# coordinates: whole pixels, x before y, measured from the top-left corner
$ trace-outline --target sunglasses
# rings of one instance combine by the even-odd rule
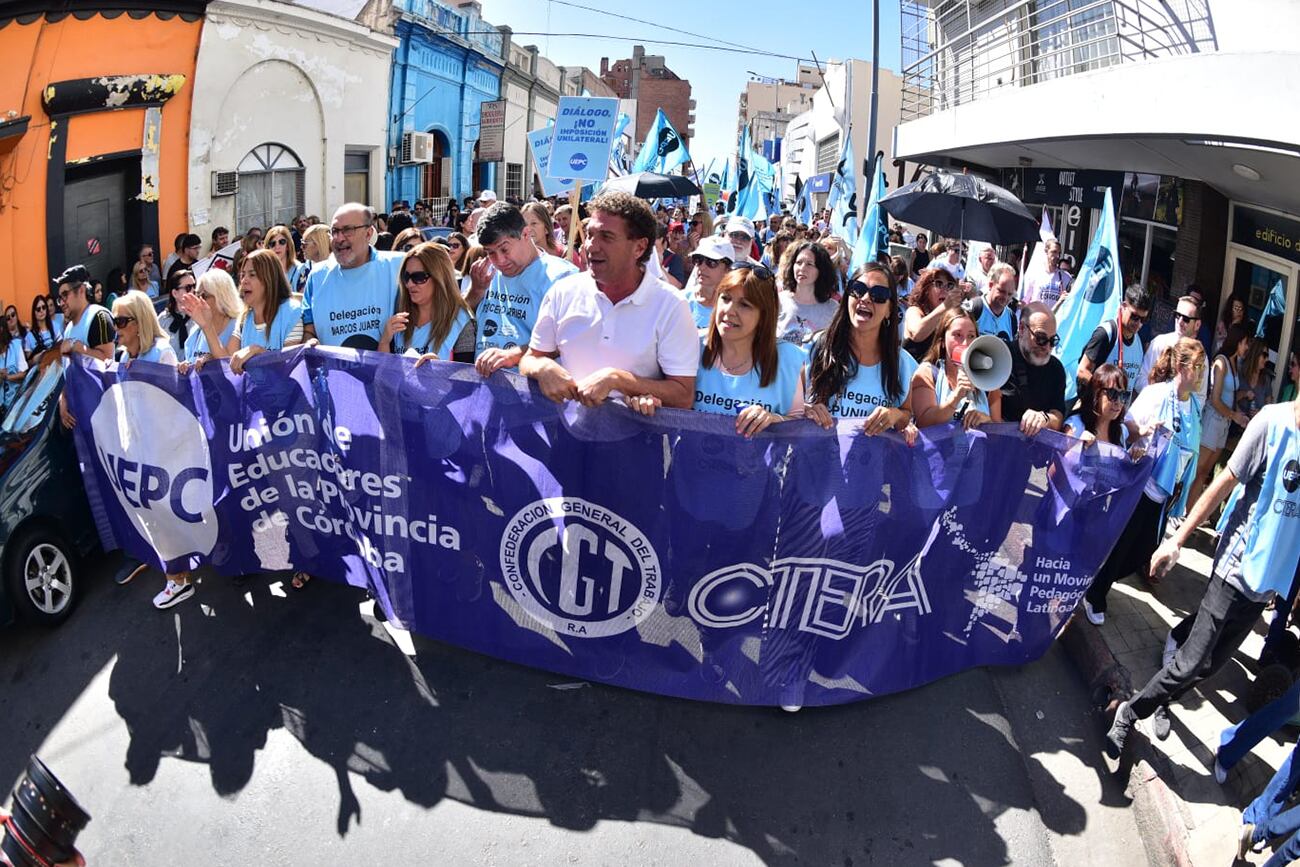
[[[185,284],[180,284],[175,287],[175,291],[184,292],[194,292],[196,285],[195,283],[183,283]]]
[[[134,316],[115,316],[112,321],[117,328],[122,328],[134,321],[136,321]]]
[[[199,299],[206,301],[211,300],[213,297],[211,293],[206,291],[196,291],[195,294]]]
[[[698,220],[693,220],[689,222],[690,226],[694,227],[702,225],[702,221]]]
[[[1175,313],[1174,317],[1177,322],[1184,323],[1200,322],[1200,316],[1189,316],[1179,313]]]
[[[1060,341],[1059,335],[1054,334],[1050,336],[1043,332],[1031,332],[1031,337],[1035,344],[1041,348],[1050,346],[1054,348],[1059,345]]]
[[[288,245],[288,239],[283,237],[279,237],[267,242],[270,247],[280,247]]]
[[[697,255],[691,257],[692,261],[695,266],[714,267],[718,266],[722,264],[722,260],[716,260],[703,256]]]
[[[733,271],[740,270],[752,270],[759,279],[768,280],[773,279],[773,273],[765,266],[748,262],[738,262],[731,265],[729,270]]]
[[[432,278],[428,271],[417,271],[403,272],[401,276],[403,282],[416,285],[422,285],[428,282]]]
[[[1122,404],[1127,402],[1128,394],[1126,391],[1113,387],[1106,387],[1099,389],[1098,393],[1105,396],[1113,402]]]
[[[1148,319],[1149,313],[1140,314],[1130,310],[1128,313],[1128,321],[1134,322],[1143,323]]]
[[[871,285],[855,280],[847,286],[846,293],[857,300],[868,296],[873,303],[881,304],[889,301],[892,294],[888,286]]]

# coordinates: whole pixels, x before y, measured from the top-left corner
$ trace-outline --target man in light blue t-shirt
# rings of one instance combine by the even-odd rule
[[[326,345],[376,350],[384,325],[395,312],[398,274],[404,257],[401,253],[378,252],[371,247],[376,235],[374,210],[364,205],[350,202],[335,211],[330,228],[333,259],[315,265],[308,279],[303,298],[304,337]]]
[[[488,255],[470,267],[471,287],[466,299],[475,313],[477,325],[476,366],[481,375],[488,376],[499,369],[517,366],[527,349],[542,301],[554,283],[578,270],[568,261],[540,253],[526,232],[526,223],[519,207],[499,201],[490,207],[478,222],[478,240]]]

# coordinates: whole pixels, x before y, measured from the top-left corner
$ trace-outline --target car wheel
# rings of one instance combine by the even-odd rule
[[[59,535],[44,529],[29,529],[10,540],[5,566],[5,576],[9,586],[9,594],[21,616],[28,621],[47,626],[56,626],[69,616],[77,598],[77,561],[72,549]]]

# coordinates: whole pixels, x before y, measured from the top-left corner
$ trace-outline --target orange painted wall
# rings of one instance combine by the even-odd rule
[[[107,75],[178,73],[186,76],[186,86],[163,105],[159,176],[159,232],[164,256],[174,235],[187,230],[190,101],[202,21],[186,22],[177,15],[165,21],[152,14],[139,21],[123,13],[113,20],[98,15],[82,22],[71,15],[55,23],[41,19],[25,25],[13,20],[0,28],[0,57],[4,58],[5,75],[0,75],[0,121],[11,111],[31,117],[27,131],[10,152],[0,157],[0,302],[17,304],[20,310],[27,310],[34,295],[47,290],[49,277],[46,256],[46,174],[51,125],[41,102],[42,91],[50,82]],[[69,119],[68,160],[139,148],[143,139],[143,109],[82,114]]]

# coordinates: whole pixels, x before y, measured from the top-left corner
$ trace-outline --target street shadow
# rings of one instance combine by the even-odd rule
[[[1034,799],[999,699],[983,672],[968,672],[908,693],[792,715],[773,709],[698,703],[596,685],[575,686],[562,678],[413,636],[414,658],[402,654],[381,624],[358,613],[359,590],[318,580],[303,592],[277,591],[261,577],[244,590],[217,576],[207,576],[194,599],[160,616],[146,605],[155,581],[128,588],[134,609],[118,643],[108,691],[131,736],[124,762],[134,785],[150,786],[164,757],[207,764],[215,793],[232,796],[249,783],[271,730],[288,730],[310,756],[332,768],[338,787],[335,835],[382,817],[363,815],[353,778],[427,808],[449,799],[488,811],[544,818],[556,827],[584,832],[607,820],[656,822],[735,842],[769,863],[1009,863],[1009,851],[994,822],[1006,811],[1033,811]],[[1087,822],[1083,806],[1052,810],[1057,833],[1080,833]],[[941,689],[944,706],[965,709],[957,718],[935,718],[935,694]]]

